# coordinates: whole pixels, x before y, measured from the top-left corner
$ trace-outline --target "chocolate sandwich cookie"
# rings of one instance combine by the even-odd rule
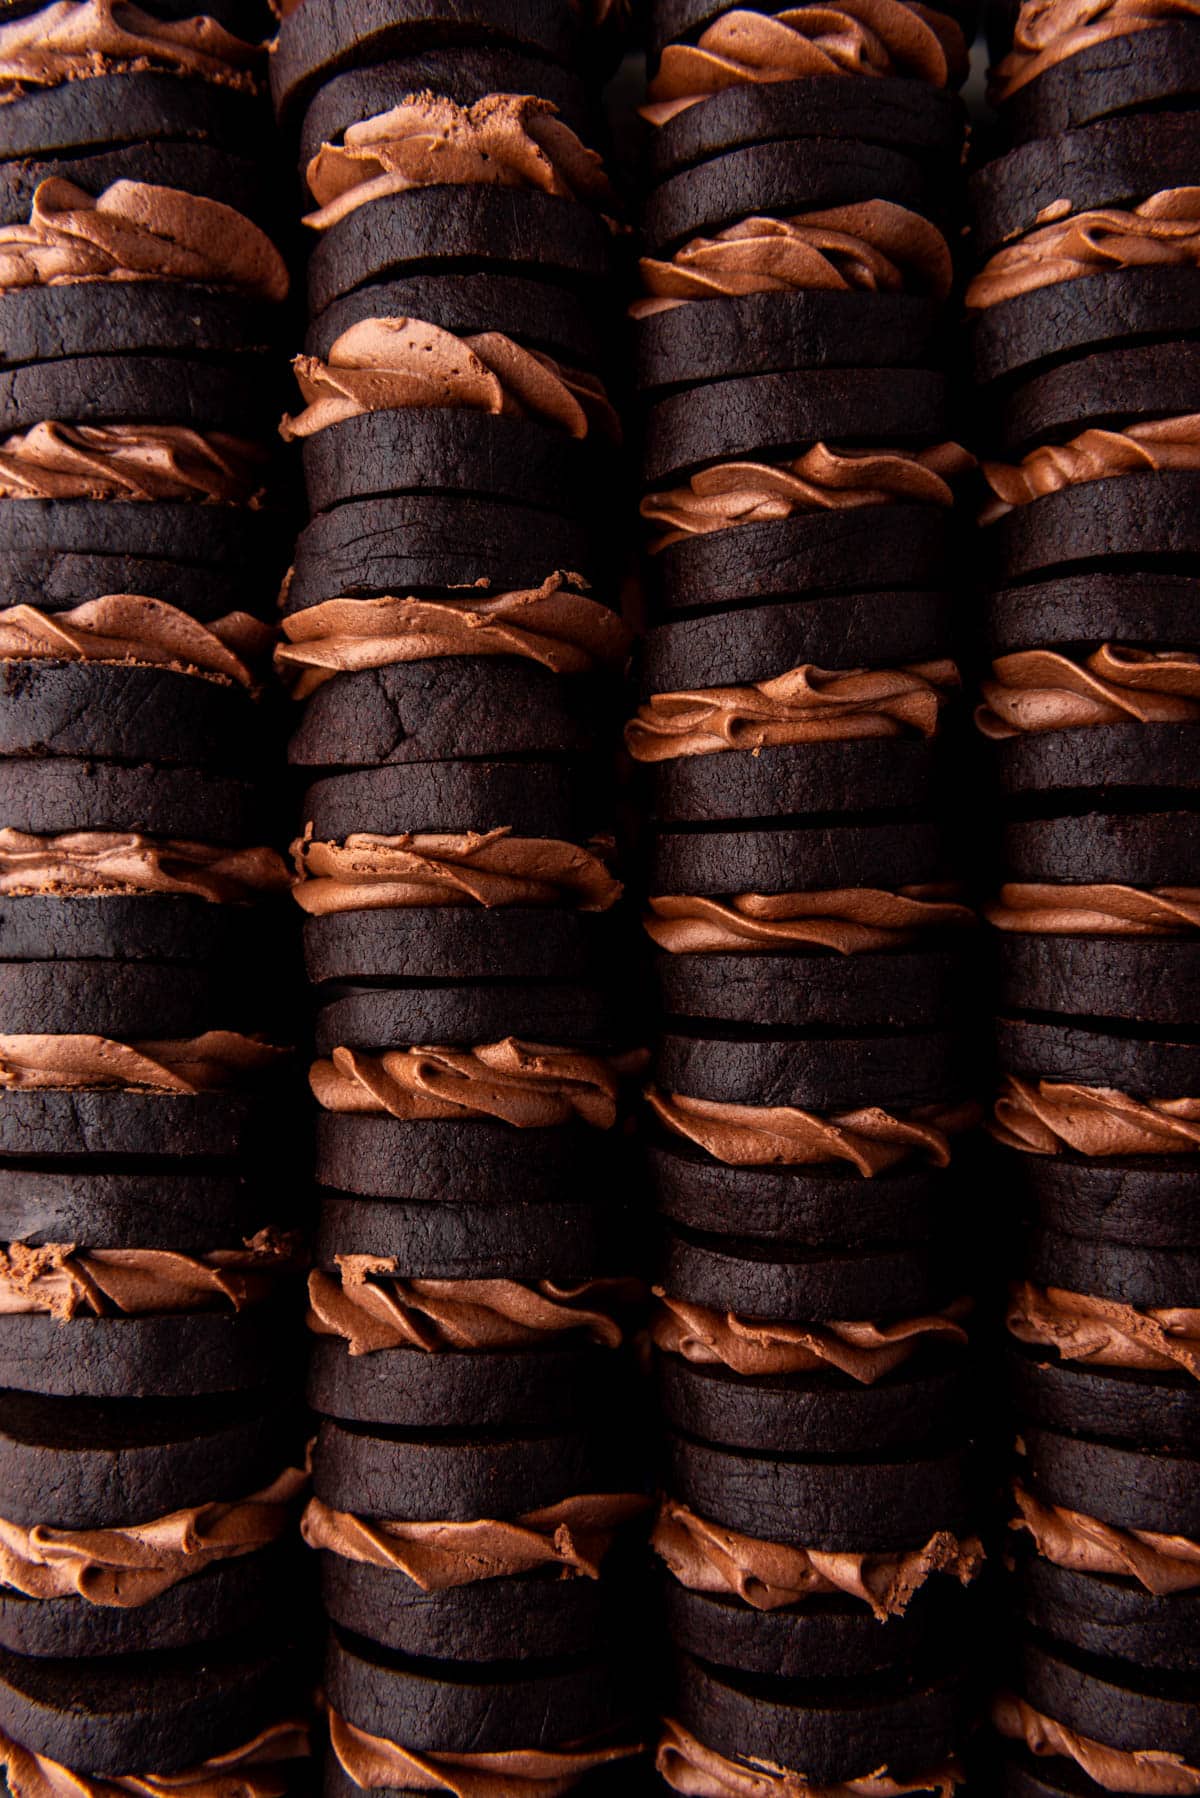
[[[201,1657],[183,1650],[154,1656],[140,1653],[83,1661],[30,1658],[0,1653],[0,1753],[13,1780],[25,1756],[34,1757],[34,1773],[42,1778],[136,1776],[151,1768],[155,1774],[203,1777],[206,1764],[216,1760],[222,1771],[243,1765],[251,1779],[258,1768],[276,1759],[275,1775],[293,1776],[308,1749],[297,1683],[279,1652],[279,1642],[256,1636],[207,1648]]]
[[[1190,696],[1193,685],[1200,693],[1200,660],[1195,653],[1194,582],[1183,577],[1154,578],[1138,570],[1045,580],[994,595],[989,607],[989,634],[993,660],[990,678],[984,680],[975,722],[991,742],[1002,789],[1013,798],[1048,794],[1057,789],[1188,789],[1191,785],[1191,729],[1200,709]],[[1123,485],[1118,479],[1093,483],[1098,505]],[[1034,513],[1054,500],[1039,499],[1017,512]],[[1090,491],[1076,487],[1053,497],[1061,500]],[[1153,528],[1143,516],[1142,531]]]
[[[967,290],[966,303],[973,315],[972,352],[976,378],[987,383],[1048,361],[1126,339],[1183,335],[1195,329],[1200,294],[1194,264],[1195,210],[1188,197],[1200,165],[1200,139],[1190,113],[1157,113],[1109,120],[1063,137],[1027,144],[981,170],[972,185],[979,257],[984,262]]]
[[[750,1774],[764,1761],[815,1785],[835,1786],[873,1775],[911,1782],[914,1788],[937,1790],[947,1777],[946,1767],[959,1736],[967,1700],[960,1680],[937,1667],[915,1669],[905,1677],[873,1679],[808,1678],[804,1682],[716,1670],[689,1656],[679,1656],[674,1672],[668,1717],[658,1751],[658,1765],[672,1784],[695,1767],[712,1780],[717,1773],[727,1783]]]
[[[889,76],[877,76],[868,82],[848,81],[838,75],[814,75],[804,79],[735,86],[708,93],[702,99],[654,125],[643,162],[648,180],[655,184],[739,148],[809,139],[832,140],[846,146],[846,155],[855,156],[860,145],[900,153],[929,164],[931,177],[944,179],[963,137],[965,121],[961,102],[955,94]]]
[[[1034,1793],[1039,1787],[1025,1784],[1024,1768],[1038,1769],[1046,1763],[1033,1759],[1034,1752],[1050,1755],[1046,1771],[1050,1791],[1089,1791],[1096,1788],[1133,1793],[1143,1785],[1145,1767],[1168,1766],[1181,1780],[1193,1778],[1200,1763],[1200,1715],[1194,1675],[1157,1673],[1092,1659],[1060,1647],[1052,1650],[1030,1640],[1019,1650],[1011,1688],[995,1701],[992,1720],[1002,1736],[1016,1745],[1014,1760],[1018,1783],[1008,1777],[1006,1791]],[[1103,1775],[1103,1782],[1093,1780],[1088,1767]]]
[[[100,1182],[101,1213],[85,1222],[78,1215],[88,1189],[87,1176],[56,1175],[43,1198],[29,1175],[9,1173],[0,1196],[0,1283],[7,1301],[0,1331],[0,1383],[7,1388],[62,1397],[112,1400],[189,1397],[250,1390],[277,1380],[283,1366],[281,1336],[287,1328],[283,1300],[301,1261],[301,1238],[260,1213],[250,1225],[243,1196],[228,1182],[199,1181],[193,1191],[184,1175],[171,1179],[152,1219],[131,1209],[129,1183],[114,1175]],[[215,1191],[236,1201],[206,1219],[193,1209]]]
[[[324,1421],[315,1442],[313,1495],[302,1528],[309,1546],[320,1551],[323,1599],[332,1621],[358,1636],[425,1661],[516,1662],[580,1653],[606,1634],[613,1624],[613,1577],[626,1557],[631,1527],[647,1507],[627,1457],[607,1436],[582,1433],[501,1441],[419,1442]]]
[[[915,1446],[941,1433],[963,1402],[964,1308],[945,1304],[945,1273],[934,1269],[929,1255],[911,1246],[820,1252],[735,1238],[709,1238],[671,1233],[657,1265],[659,1302],[653,1325],[660,1399],[669,1425],[689,1436],[741,1449],[796,1455],[853,1455]]]
[[[68,609],[106,594],[133,594],[158,599],[207,622],[239,610],[263,616],[278,588],[284,560],[279,521],[271,509],[251,510],[241,505],[195,504],[183,499],[134,500],[66,498],[0,500],[0,602],[6,607],[27,603],[31,591],[37,592],[42,610]]]
[[[1022,1431],[1022,1451],[1018,1457],[1012,1522],[1023,1610],[1033,1626],[1082,1653],[1181,1672],[1197,1670],[1196,1625],[1200,1576],[1196,1570],[1200,1517],[1196,1462],[1185,1455],[1123,1447],[1035,1429]]]
[[[376,1773],[390,1764],[395,1770],[387,1789],[400,1791],[416,1757],[422,1777],[430,1764],[454,1776],[477,1768],[485,1773],[530,1755],[551,1757],[561,1776],[579,1781],[589,1771],[623,1763],[638,1751],[638,1740],[630,1676],[597,1659],[535,1660],[516,1666],[411,1660],[334,1630],[326,1653],[324,1686],[330,1707],[331,1789],[339,1794],[366,1781],[354,1776],[368,1747]]]
[[[1200,88],[1200,60],[1190,18],[1132,18],[1124,31],[1112,10],[1079,26],[1066,6],[1040,8],[1037,31],[1031,36],[1018,21],[1014,32],[1001,40],[990,80],[991,99],[1000,109],[1005,135],[1016,143],[1050,138],[1102,119],[1145,108],[1149,112],[1192,105]]]
[[[1078,1238],[1038,1230],[1027,1247],[1019,1279],[1010,1292],[1007,1325],[1018,1346],[1012,1354],[1013,1376],[1021,1409],[1051,1427],[1185,1448],[1194,1438],[1200,1401],[1200,1351],[1188,1319],[1194,1314],[1200,1263],[1194,1251],[1142,1249],[1116,1244],[1091,1245]]]
[[[442,53],[447,41],[468,53],[513,56],[572,67],[581,42],[581,22],[574,12],[552,4],[552,0],[465,6],[457,2],[407,8],[390,0],[358,0],[349,9],[331,0],[306,1],[284,20],[271,61],[271,88],[277,112],[285,118],[317,88],[348,67],[360,69],[397,57],[418,56],[426,52]]]
[[[289,1614],[287,1581],[294,1577],[296,1556],[287,1539],[303,1484],[299,1469],[302,1444],[299,1423],[277,1404],[264,1411],[261,1395],[126,1401],[71,1399],[8,1391],[0,1449],[5,1495],[3,1511],[10,1556],[0,1600],[0,1648],[20,1656],[56,1659],[158,1652],[233,1636]],[[57,1546],[53,1558],[43,1552],[47,1539]]]
[[[442,591],[486,582],[495,592],[538,587],[550,569],[570,570],[584,576],[596,591],[605,585],[598,576],[606,561],[606,552],[583,525],[554,512],[537,512],[487,499],[419,495],[349,502],[313,519],[297,538],[287,600],[290,609],[302,608],[340,597],[398,596],[426,590]],[[3,529],[6,508],[0,508],[0,534]]]

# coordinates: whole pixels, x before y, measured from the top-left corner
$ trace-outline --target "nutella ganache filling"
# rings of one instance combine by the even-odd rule
[[[920,452],[897,450],[839,450],[819,442],[794,459],[780,463],[737,461],[718,463],[695,473],[684,486],[647,495],[640,504],[641,516],[666,528],[648,546],[653,554],[687,537],[742,525],[785,519],[799,513],[900,503],[923,503],[949,507],[955,503],[950,481],[974,468],[974,459],[957,444],[945,443]]]
[[[1133,268],[1200,265],[1200,187],[1191,186],[1162,190],[1131,209],[1095,209],[1072,215],[1070,200],[1056,201],[1039,213],[1037,227],[995,253],[968,285],[964,303],[971,310],[982,311],[1027,292],[1104,273]]]
[[[115,1090],[177,1096],[227,1091],[272,1071],[289,1052],[254,1037],[227,1031],[209,1031],[195,1038],[126,1044],[96,1035],[0,1035],[0,1090]]]
[[[773,15],[735,8],[722,14],[704,29],[695,44],[667,44],[648,90],[651,102],[638,110],[656,127],[712,94],[742,85],[790,81],[812,76],[899,76],[921,80],[941,89],[966,74],[966,45],[958,23],[934,10],[896,0],[837,0],[837,4],[789,8]]]
[[[201,14],[175,20],[158,19],[129,0],[52,0],[51,4],[0,27],[0,104],[10,102],[30,91],[58,86],[70,81],[145,71],[175,74],[253,93],[263,58],[260,47],[232,35],[210,17]]]
[[[230,850],[182,840],[152,838],[133,833],[82,831],[43,836],[0,827],[0,898],[43,896],[70,898],[136,894],[193,897],[212,903],[243,904],[288,890],[291,884],[286,865],[277,852],[264,846]]]
[[[644,1744],[637,1742],[592,1748],[572,1746],[561,1749],[516,1749],[479,1753],[427,1752],[410,1749],[387,1738],[372,1735],[328,1709],[330,1745],[338,1765],[358,1789],[400,1792],[425,1791],[465,1794],[472,1798],[512,1798],[516,1793],[531,1798],[565,1798],[590,1772],[641,1754]]]
[[[991,524],[1012,510],[1075,485],[1133,474],[1200,470],[1200,413],[1128,424],[1124,429],[1089,428],[1065,443],[1040,445],[1015,465],[989,461],[982,464],[984,476],[994,495],[980,513],[980,524]]]
[[[1136,1370],[1187,1374],[1200,1380],[1200,1308],[1184,1306],[1141,1308],[1107,1298],[1023,1282],[1011,1288],[1006,1317],[1007,1329],[1016,1339],[1030,1346],[1053,1348],[1063,1360]]]
[[[825,1320],[797,1323],[737,1315],[678,1299],[656,1286],[653,1291],[659,1303],[650,1326],[655,1347],[699,1365],[721,1366],[752,1379],[833,1370],[867,1386],[891,1374],[930,1341],[960,1347],[968,1340],[962,1321],[970,1309],[968,1301],[958,1301],[937,1314],[906,1319],[885,1325],[869,1321]]]
[[[200,1258],[165,1250],[81,1248],[72,1243],[31,1246],[16,1241],[0,1248],[0,1316],[46,1314],[64,1322],[79,1316],[139,1316],[175,1314],[227,1307],[236,1312],[266,1299],[275,1289],[279,1274],[302,1266],[302,1242],[298,1234],[266,1228],[249,1238],[241,1248],[217,1250]]]
[[[269,302],[281,302],[289,292],[286,264],[268,237],[244,215],[221,203],[172,188],[128,180],[116,181],[96,197],[62,177],[44,179],[35,190],[29,223],[0,225],[0,294],[26,288],[138,282],[182,283],[230,290]]]
[[[1043,649],[1014,652],[993,663],[992,677],[981,684],[985,702],[975,710],[976,726],[992,741],[1021,735],[1120,722],[1193,722],[1200,718],[1200,655],[1174,650],[1145,650],[1107,642],[1078,662],[1063,654]]]
[[[330,348],[327,361],[302,354],[292,362],[306,407],[299,415],[284,417],[279,432],[286,442],[310,437],[336,423],[371,412],[419,408],[465,409],[538,422],[580,440],[594,433],[614,442],[619,441],[620,426],[599,380],[586,372],[563,367],[547,354],[526,350],[502,333],[488,332],[462,337],[420,319],[401,317],[364,318],[339,335]]]
[[[948,296],[954,274],[948,243],[937,228],[919,215],[890,201],[875,200],[787,218],[750,216],[710,237],[695,237],[676,251],[668,262],[644,257],[638,265],[647,296],[629,307],[632,317],[643,318],[690,302],[770,292],[828,291],[923,292],[943,301]]]
[[[138,595],[105,595],[60,612],[46,613],[29,604],[0,609],[0,661],[48,660],[167,668],[254,690],[257,684],[250,664],[262,661],[274,638],[269,626],[243,612],[230,613],[206,626],[168,603]]]
[[[994,928],[1013,933],[1161,937],[1185,935],[1200,929],[1200,888],[1168,887],[1144,890],[1117,884],[1069,885],[1046,883],[1007,883],[1001,888],[998,900],[983,907],[983,915]]]
[[[1005,101],[1048,70],[1101,43],[1179,21],[1194,22],[1200,15],[1196,0],[1024,0],[1018,12],[1010,50],[992,69],[989,80],[989,97],[994,105]]]
[[[805,664],[773,678],[750,684],[652,695],[625,728],[625,744],[635,761],[650,763],[729,750],[756,751],[762,747],[916,734],[930,739],[936,732],[941,711],[959,682],[957,666],[946,659],[889,670],[856,669],[831,671]]]
[[[748,953],[812,946],[844,954],[867,953],[909,946],[925,931],[968,926],[975,922],[972,910],[943,896],[940,888],[912,887],[893,893],[882,889],[852,888],[778,894],[736,894],[718,898],[688,895],[651,896],[643,925],[657,947],[669,953]],[[1200,923],[1200,894],[1196,895]]]
[[[1027,1533],[1038,1555],[1065,1569],[1103,1577],[1134,1580],[1157,1598],[1200,1588],[1200,1542],[1181,1536],[1113,1526],[1083,1512],[1060,1506],[1043,1505],[1018,1482],[1013,1488],[1017,1513],[1009,1528]]]
[[[306,1544],[348,1560],[403,1574],[424,1592],[439,1592],[494,1579],[508,1579],[553,1568],[562,1579],[599,1579],[603,1562],[618,1531],[647,1510],[649,1501],[640,1494],[601,1494],[575,1495],[511,1519],[479,1518],[466,1521],[420,1521],[368,1519],[330,1508],[315,1497],[309,1500],[299,1526]]]
[[[769,1612],[837,1594],[862,1601],[880,1622],[904,1613],[913,1597],[935,1573],[949,1573],[965,1585],[972,1581],[984,1560],[982,1546],[976,1538],[961,1541],[949,1531],[938,1531],[918,1548],[888,1553],[824,1551],[758,1539],[720,1526],[668,1497],[661,1502],[650,1541],[676,1580],[690,1590],[739,1599],[756,1611]]]
[[[191,1768],[169,1774],[142,1773],[98,1776],[79,1772],[20,1746],[0,1731],[0,1764],[11,1798],[51,1798],[68,1791],[76,1798],[114,1798],[114,1793],[134,1798],[176,1798],[185,1791],[189,1798],[227,1798],[232,1791],[240,1798],[280,1798],[291,1789],[292,1777],[286,1764],[311,1754],[308,1725],[299,1719],[269,1725],[250,1741]]]
[[[282,623],[283,640],[275,650],[275,666],[297,700],[307,697],[335,675],[445,657],[504,656],[533,661],[557,674],[578,674],[621,663],[629,648],[630,632],[615,611],[588,596],[587,583],[578,575],[556,570],[539,587],[489,594],[485,585],[430,598],[384,596],[366,599],[334,598],[285,616]]]
[[[765,1107],[708,1100],[649,1088],[645,1097],[662,1127],[696,1144],[718,1160],[733,1166],[818,1165],[847,1160],[865,1177],[873,1177],[914,1156],[922,1156],[939,1168],[950,1162],[950,1134],[971,1128],[978,1120],[977,1108],[969,1103],[924,1106],[902,1118],[872,1106],[828,1117],[787,1106]]]
[[[490,94],[468,106],[427,92],[406,96],[394,109],[346,127],[341,145],[325,143],[307,165],[306,180],[317,208],[303,222],[314,230],[326,230],[364,204],[421,187],[483,184],[537,191],[555,197],[601,206],[616,203],[599,155],[585,147],[548,100],[512,94]]]
[[[532,1044],[510,1037],[495,1042],[461,1049],[421,1045],[373,1054],[336,1046],[330,1058],[316,1061],[310,1071],[310,1086],[320,1106],[331,1112],[390,1116],[398,1120],[492,1118],[519,1128],[548,1128],[580,1121],[594,1128],[611,1129],[616,1123],[622,1074],[635,1073],[645,1060],[641,1052],[606,1058],[576,1050]]]
[[[176,501],[259,507],[266,453],[259,445],[221,433],[202,433],[185,427],[122,424],[74,426],[47,420],[22,433],[0,439],[0,499]]]
[[[580,1331],[601,1347],[616,1348],[626,1333],[613,1311],[636,1300],[641,1290],[636,1281],[598,1278],[565,1288],[550,1281],[527,1283],[506,1279],[454,1280],[398,1277],[398,1260],[386,1256],[338,1255],[336,1276],[316,1268],[309,1273],[309,1328],[317,1334],[344,1338],[353,1356],[404,1347],[429,1352],[502,1349],[538,1346],[553,1337]]]
[[[1188,1766],[1177,1753],[1152,1748],[1116,1749],[1080,1734],[1043,1713],[1019,1697],[1005,1693],[996,1698],[991,1711],[993,1726],[1007,1739],[1021,1743],[1036,1757],[1061,1757],[1072,1761],[1097,1785],[1110,1792],[1163,1795],[1167,1798],[1200,1793],[1200,1769]]]
[[[927,1775],[904,1779],[893,1778],[884,1767],[831,1786],[818,1786],[809,1781],[804,1774],[761,1759],[733,1761],[707,1746],[672,1718],[666,1718],[656,1752],[655,1768],[672,1790],[699,1798],[904,1798],[905,1794],[930,1793],[939,1798],[951,1798],[963,1775],[954,1764],[948,1765]]]
[[[994,1138],[1006,1147],[1052,1156],[1065,1150],[1091,1157],[1193,1154],[1200,1145],[1200,1099],[1186,1097],[1141,1100],[1114,1089],[1019,1078],[1010,1074],[1003,1079],[989,1128]]]
[[[298,878],[292,894],[306,913],[317,917],[345,911],[435,906],[571,906],[585,912],[607,911],[621,895],[622,885],[611,875],[603,855],[562,840],[515,837],[507,826],[480,833],[410,833],[393,837],[354,832],[341,843],[316,840],[307,835],[291,845]]]
[[[0,1586],[34,1599],[78,1598],[89,1605],[124,1609],[140,1607],[213,1565],[260,1551],[278,1540],[294,1525],[295,1502],[307,1486],[307,1477],[300,1469],[287,1468],[267,1487],[232,1503],[213,1501],[131,1525],[79,1530],[41,1524],[25,1528],[0,1517]]]

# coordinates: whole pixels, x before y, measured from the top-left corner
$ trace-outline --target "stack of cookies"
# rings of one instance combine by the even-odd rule
[[[288,875],[262,820],[263,726],[258,684],[271,635],[262,619],[277,573],[268,482],[273,422],[271,347],[288,274],[261,221],[264,50],[243,36],[254,7],[226,4],[199,18],[183,7],[61,0],[4,7],[0,25],[0,1762],[14,1794],[125,1781],[237,1782],[247,1794],[280,1792],[305,1745],[288,1646],[304,1436],[284,1378],[298,1282],[291,1160],[274,1127],[286,1040],[269,979],[270,907],[283,908]]]
[[[974,178],[976,274],[967,294],[974,365],[987,432],[989,497],[979,538],[991,587],[984,606],[993,662],[977,720],[992,749],[1003,819],[991,920],[999,969],[998,1189],[1024,1224],[1007,1307],[1008,1353],[1017,1437],[1011,1494],[1011,1600],[1018,1640],[994,1716],[1005,1743],[1005,1790],[1025,1797],[1200,1790],[1200,1221],[1196,1177],[1200,1124],[1200,936],[1200,648],[1197,505],[1200,494],[1200,141],[1195,110],[1200,23],[1184,9],[1151,12],[1029,5],[997,35],[994,94],[1010,147]]]
[[[650,618],[627,748],[646,769],[649,910],[661,1013],[649,1099],[648,1156],[663,1228],[653,1329],[662,1433],[662,1497],[654,1533],[675,1660],[657,1766],[673,1790],[724,1794],[882,1779],[881,1791],[947,1788],[964,1710],[960,1608],[978,1563],[965,1453],[966,1309],[956,1257],[959,1153],[974,1113],[955,996],[972,916],[947,887],[938,823],[940,750],[958,682],[949,555],[956,483],[971,466],[953,436],[943,358],[963,129],[956,87],[966,69],[962,20],[904,3],[726,11],[703,0],[659,0],[652,10],[642,299],[633,306],[636,374],[644,402],[643,474]]]
[[[284,20],[272,63],[274,99],[305,185],[309,323],[284,436],[299,445],[309,511],[285,590],[279,665],[297,704],[289,758],[303,786],[294,851],[315,1020],[316,1173],[322,1206],[310,1287],[310,1402],[319,1419],[304,1537],[318,1555],[330,1632],[324,1684],[331,1740],[326,1790],[631,1790],[638,1653],[621,1600],[645,1500],[626,1315],[632,1298],[622,1155],[635,1058],[623,1002],[630,989],[604,775],[626,642],[613,574],[622,515],[617,421],[607,395],[601,350],[613,338],[611,189],[597,150],[582,16],[560,4],[409,6],[402,0],[307,0]]]

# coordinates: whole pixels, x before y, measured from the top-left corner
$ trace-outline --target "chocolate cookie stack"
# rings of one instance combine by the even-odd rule
[[[273,421],[269,351],[288,275],[256,218],[264,52],[240,36],[250,8],[225,4],[203,19],[181,7],[64,1],[3,8],[0,31],[0,1763],[14,1795],[132,1780],[140,1791],[234,1780],[246,1794],[281,1793],[306,1746],[288,1640],[303,1439],[284,1381],[295,1204],[284,1150],[261,1157],[285,1050],[266,970],[268,900],[287,888],[286,864],[264,844],[258,672],[271,636],[254,611],[270,604],[272,519],[264,494]]]
[[[939,738],[956,686],[948,556],[955,483],[972,461],[953,441],[941,358],[963,128],[956,87],[966,68],[962,21],[903,3],[726,11],[703,0],[659,0],[653,10],[642,298],[634,307],[636,372],[645,401],[644,476],[652,624],[641,661],[641,706],[625,733],[653,814],[648,915],[663,1014],[650,1093],[650,1168],[664,1226],[653,1330],[663,1430],[662,1499],[655,1529],[675,1664],[657,1766],[673,1790],[722,1794],[881,1779],[880,1791],[949,1789],[964,1707],[960,1606],[980,1558],[969,1502],[963,1398],[966,1334],[951,1161],[974,1114],[954,992],[971,915],[946,888],[937,818]]]
[[[284,20],[272,63],[275,104],[298,155],[309,210],[308,333],[285,437],[299,443],[311,517],[296,546],[278,660],[298,704],[290,761],[306,783],[295,850],[307,972],[315,992],[316,1173],[323,1199],[310,1296],[310,1402],[320,1417],[304,1536],[319,1555],[330,1634],[324,1684],[331,1738],[326,1791],[441,1789],[630,1791],[638,1744],[632,1671],[640,1651],[621,1606],[630,1533],[645,1508],[625,1316],[630,1300],[621,1149],[632,1058],[601,752],[626,644],[613,581],[618,427],[602,378],[614,201],[594,140],[583,16],[560,4],[416,6],[401,0],[307,0]]]
[[[1197,1201],[1200,985],[1200,651],[1197,502],[1200,492],[1200,138],[1195,111],[1200,21],[1183,8],[1139,13],[1118,3],[1106,7],[1024,6],[999,47],[992,88],[1011,147],[974,179],[977,273],[967,295],[975,370],[989,425],[988,500],[979,539],[994,588],[985,603],[993,663],[977,722],[992,746],[1005,820],[997,894],[989,910],[1000,971],[998,1189],[1025,1223],[1006,1316],[1018,1438],[1012,1491],[1011,1598],[1020,1638],[994,1718],[1004,1740],[1003,1789],[1025,1798],[1200,1791],[1200,1206]]]

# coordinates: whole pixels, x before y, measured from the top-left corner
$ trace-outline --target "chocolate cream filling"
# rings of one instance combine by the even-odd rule
[[[1200,1543],[1186,1537],[1157,1532],[1116,1527],[1086,1513],[1060,1506],[1042,1504],[1018,1482],[1013,1488],[1017,1513],[1009,1528],[1028,1533],[1038,1554],[1062,1568],[1093,1575],[1134,1580],[1150,1593],[1160,1597],[1200,1588]]]
[[[718,1365],[753,1379],[834,1369],[861,1384],[871,1385],[905,1363],[923,1346],[931,1341],[961,1347],[968,1339],[962,1320],[969,1314],[970,1302],[960,1299],[940,1313],[907,1319],[884,1325],[868,1320],[827,1320],[799,1323],[760,1318],[747,1318],[676,1298],[657,1286],[652,1290],[659,1302],[651,1323],[652,1340],[659,1349],[700,1365]]]
[[[252,1037],[229,1031],[209,1031],[195,1038],[126,1044],[96,1035],[0,1035],[0,1090],[115,1090],[185,1096],[229,1090],[272,1070],[289,1051]]]
[[[278,1274],[303,1266],[301,1235],[267,1227],[246,1240],[241,1248],[216,1250],[200,1258],[170,1251],[133,1248],[80,1248],[72,1242],[32,1246],[17,1241],[0,1247],[0,1316],[46,1314],[64,1322],[79,1316],[137,1316],[185,1313],[221,1308],[223,1303],[236,1312],[266,1299],[276,1288]]]
[[[259,507],[266,454],[260,446],[224,433],[202,433],[186,427],[121,424],[75,425],[46,421],[0,440],[0,499],[172,501]]]
[[[1010,1075],[1004,1077],[989,1128],[994,1138],[1007,1147],[1049,1156],[1066,1150],[1086,1156],[1115,1157],[1193,1153],[1200,1144],[1200,1099],[1182,1098],[1139,1100],[1118,1090],[1070,1083],[1029,1080]]]
[[[1200,470],[1200,413],[1133,423],[1122,429],[1090,428],[1064,443],[1040,445],[1015,465],[985,461],[981,467],[994,496],[980,513],[980,524],[989,525],[1015,508],[1079,484],[1132,474]]]
[[[812,946],[846,954],[877,952],[911,945],[924,931],[973,925],[974,913],[967,907],[941,895],[944,889],[916,886],[893,893],[882,889],[849,888],[778,894],[734,894],[719,898],[691,895],[651,896],[643,925],[657,947],[669,953],[707,953],[754,952]]]
[[[981,311],[1032,291],[1098,274],[1132,268],[1200,265],[1200,186],[1160,190],[1132,209],[1104,208],[1072,214],[1069,200],[1063,198],[1042,210],[1035,228],[995,253],[969,284],[964,300],[968,309]]]
[[[261,47],[239,39],[205,14],[176,20],[157,19],[129,0],[53,0],[30,14],[0,26],[0,104],[11,102],[29,91],[55,87],[74,80],[102,78],[122,73],[163,72],[251,92],[256,91],[262,62]]]
[[[435,906],[571,906],[586,912],[607,911],[621,895],[622,885],[611,876],[604,855],[561,840],[515,837],[506,826],[488,832],[410,833],[394,837],[354,832],[340,843],[302,837],[291,845],[298,878],[292,893],[305,912],[317,916],[356,910]]]
[[[1012,1335],[1029,1346],[1054,1349],[1063,1360],[1124,1369],[1187,1374],[1200,1381],[1200,1308],[1182,1306],[1142,1308],[1100,1296],[1022,1282],[1011,1287],[1005,1324]]]
[[[484,1753],[418,1752],[352,1725],[330,1708],[328,1715],[330,1746],[339,1765],[356,1787],[366,1790],[449,1792],[463,1798],[526,1798],[565,1798],[591,1771],[631,1758],[643,1751],[640,1742],[592,1748],[573,1746],[560,1749],[512,1750]]]
[[[917,1155],[942,1168],[950,1163],[950,1135],[972,1127],[979,1117],[974,1104],[934,1105],[919,1108],[904,1119],[875,1106],[826,1117],[792,1107],[764,1107],[707,1100],[650,1088],[645,1095],[656,1118],[669,1132],[685,1137],[719,1160],[734,1166],[817,1165],[847,1160],[865,1177],[875,1176]]]
[[[985,702],[976,709],[975,720],[980,732],[994,741],[1021,735],[1119,722],[1190,722],[1200,719],[1200,655],[1174,650],[1147,650],[1107,642],[1080,661],[1045,648],[1003,655],[993,665],[991,678],[981,684]]]
[[[939,1798],[951,1798],[963,1775],[955,1765],[948,1765],[927,1775],[901,1780],[894,1779],[885,1767],[832,1786],[815,1786],[804,1774],[761,1759],[734,1761],[711,1749],[674,1720],[666,1718],[657,1749],[655,1767],[671,1789],[694,1798],[900,1798],[909,1793],[933,1793]]]
[[[182,840],[149,838],[135,833],[82,831],[43,836],[0,827],[0,897],[49,896],[68,898],[132,894],[189,896],[213,903],[245,903],[290,889],[287,867],[277,852],[264,846],[230,850]]]
[[[1093,46],[1177,21],[1194,22],[1200,15],[1196,0],[1023,0],[1016,19],[1010,51],[990,70],[989,97],[994,105],[1004,102],[1049,69],[1059,65]]]
[[[1094,1783],[1111,1792],[1157,1795],[1187,1795],[1200,1793],[1200,1769],[1187,1766],[1178,1754],[1153,1748],[1129,1750],[1113,1748],[1075,1732],[1013,1694],[1002,1694],[992,1705],[992,1721],[1001,1736],[1021,1743],[1036,1757],[1062,1757],[1072,1760]]]
[[[282,1798],[292,1787],[294,1773],[287,1764],[311,1754],[307,1721],[291,1720],[268,1726],[250,1741],[192,1768],[166,1775],[151,1773],[96,1776],[83,1773],[25,1749],[0,1732],[0,1764],[11,1798],[60,1798],[66,1790],[81,1798],[112,1798],[118,1793],[133,1798],[178,1798],[183,1791],[191,1798],[227,1798],[235,1790],[239,1798]]]

